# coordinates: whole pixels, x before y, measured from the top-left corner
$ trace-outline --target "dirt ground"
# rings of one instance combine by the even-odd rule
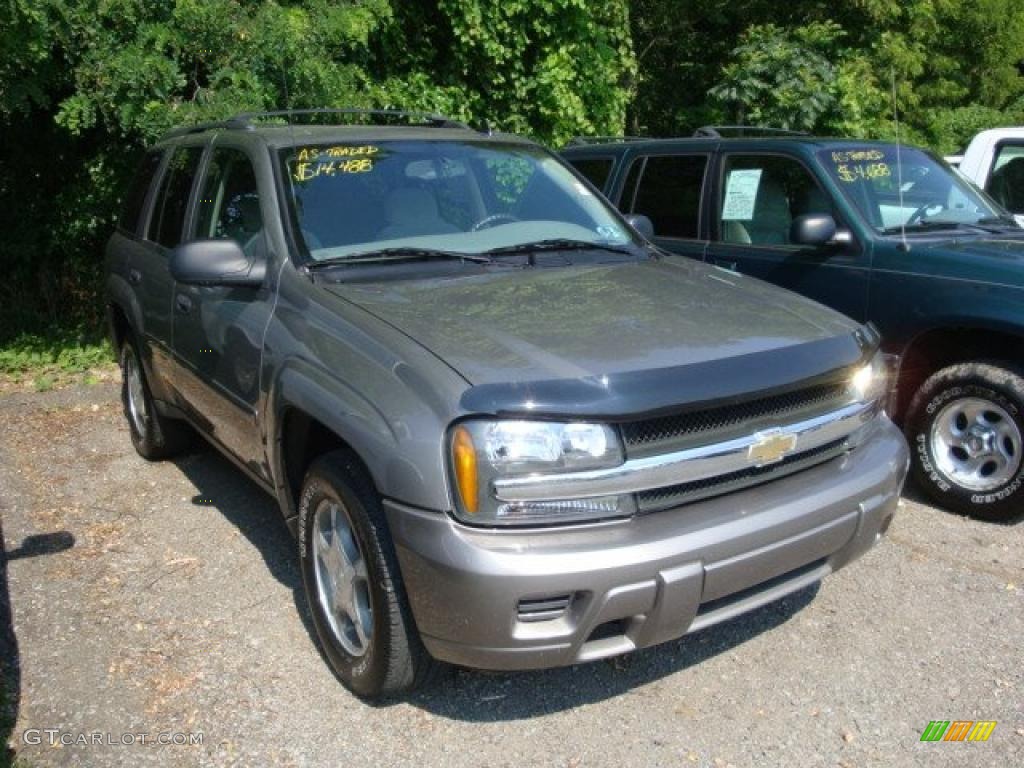
[[[174,462],[148,464],[132,451],[113,381],[40,393],[10,391],[0,394],[0,508],[5,556],[0,581],[0,635],[8,685],[2,735],[27,766],[182,765],[521,766],[1024,766],[1024,525],[979,524],[906,499],[888,538],[859,561],[810,590],[716,628],[620,659],[546,672],[494,675],[460,670],[434,687],[387,706],[364,705],[337,683],[316,650],[292,544],[273,502],[211,449],[202,447]],[[997,720],[985,743],[921,743],[921,730],[936,720]],[[192,744],[148,743],[169,736]]]

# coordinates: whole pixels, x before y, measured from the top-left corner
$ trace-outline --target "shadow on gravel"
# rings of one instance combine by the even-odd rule
[[[674,641],[613,659],[570,667],[533,672],[503,673],[485,673],[460,669],[454,677],[409,697],[406,702],[439,716],[461,721],[490,722],[534,718],[623,695],[645,695],[634,690],[727,651],[786,622],[813,600],[820,587],[816,584],[743,616]],[[695,696],[693,706],[699,708],[699,696]]]
[[[4,542],[2,522],[0,518],[0,766],[13,762],[14,754],[8,747],[19,711],[21,678],[20,659],[17,639],[13,625],[13,610],[10,599],[8,572],[8,562],[19,559],[54,554],[72,548],[75,542],[74,536],[67,531],[27,536],[17,548],[7,551]]]
[[[276,501],[268,495],[214,448],[197,438],[195,448],[187,454],[175,459],[174,463],[195,486],[198,492],[192,499],[193,504],[213,508],[240,531],[263,558],[271,575],[291,591],[297,611],[310,638],[319,649],[314,627],[307,609],[294,541],[282,517]]]

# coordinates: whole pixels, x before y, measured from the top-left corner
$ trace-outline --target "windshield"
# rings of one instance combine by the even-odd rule
[[[909,231],[991,222],[1006,215],[979,190],[927,153],[918,149],[902,147],[897,159],[897,147],[873,145],[819,151],[818,156],[830,175],[837,181],[845,196],[853,203],[877,231],[892,232],[904,227]]]
[[[315,260],[340,259],[391,249],[432,249],[470,254],[554,240],[577,241],[605,246],[628,245],[634,240],[610,209],[562,164],[539,147],[512,143],[435,141],[386,141],[363,144],[336,143],[293,147],[281,151],[295,220],[309,254]]]

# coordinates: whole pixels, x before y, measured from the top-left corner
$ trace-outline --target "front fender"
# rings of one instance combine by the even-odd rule
[[[443,457],[443,438],[446,427],[445,419],[422,405],[419,397],[402,386],[400,375],[380,378],[371,398],[323,367],[307,360],[293,358],[284,362],[269,389],[267,413],[268,459],[286,518],[294,513],[285,466],[283,430],[287,412],[292,408],[319,422],[349,446],[365,464],[376,487],[384,496],[426,509],[443,510],[450,506]]]

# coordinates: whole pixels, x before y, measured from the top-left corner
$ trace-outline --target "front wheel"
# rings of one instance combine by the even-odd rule
[[[911,402],[906,423],[906,435],[912,447],[914,478],[925,493],[943,507],[981,519],[993,521],[1008,521],[1024,512],[1024,376],[1004,363],[966,363],[941,369],[924,383]]]
[[[305,477],[299,504],[299,534],[302,577],[315,626],[325,657],[342,682],[357,695],[371,699],[412,690],[441,668],[423,647],[412,618],[379,495],[365,474],[346,451],[337,451],[316,459]]]

